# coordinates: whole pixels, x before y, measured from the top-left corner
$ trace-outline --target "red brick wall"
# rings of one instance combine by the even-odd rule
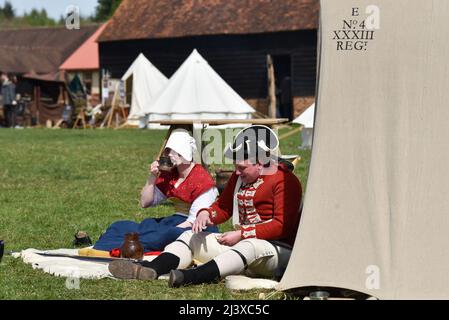
[[[304,110],[312,104],[313,104],[315,100],[315,96],[310,96],[308,97],[294,97],[293,100],[293,117],[295,118],[301,114]],[[246,99],[247,102],[254,108],[259,112],[265,115],[268,115],[268,99]]]
[[[311,96],[307,97],[294,97],[293,100],[294,107],[293,108],[293,114],[294,118],[298,117],[304,110],[312,104],[314,103],[315,99],[315,97],[314,96]]]
[[[268,114],[268,99],[264,98],[262,99],[245,99],[247,103],[251,105],[256,111],[266,115]]]

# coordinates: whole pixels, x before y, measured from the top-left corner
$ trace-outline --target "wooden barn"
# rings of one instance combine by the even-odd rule
[[[113,78],[120,78],[139,53],[143,53],[156,67],[168,77],[172,75],[195,47],[225,81],[262,114],[269,114],[270,92],[277,97],[277,116],[292,118],[298,115],[314,101],[316,73],[317,35],[319,0],[130,0],[124,0],[99,38],[100,60],[100,67],[110,73]],[[269,73],[274,74],[275,81],[270,81]]]

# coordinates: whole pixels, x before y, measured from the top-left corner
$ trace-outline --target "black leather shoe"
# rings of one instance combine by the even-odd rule
[[[184,273],[180,270],[171,270],[169,276],[168,286],[171,288],[177,288],[182,286],[185,284],[184,277]]]
[[[78,231],[75,235],[75,239],[73,241],[73,245],[76,246],[87,246],[92,245],[92,242],[89,236],[86,232],[82,231]]]

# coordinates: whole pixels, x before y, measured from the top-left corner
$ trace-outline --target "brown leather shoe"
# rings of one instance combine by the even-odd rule
[[[153,269],[148,267],[144,267],[138,263],[136,263],[129,261],[114,261],[109,264],[108,268],[110,272],[115,278],[124,279],[152,280],[154,280],[158,278],[157,272]]]

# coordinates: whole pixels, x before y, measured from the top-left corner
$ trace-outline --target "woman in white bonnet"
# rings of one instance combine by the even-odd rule
[[[174,167],[168,171],[162,171],[158,161],[154,161],[150,167],[150,173],[146,183],[142,190],[140,203],[143,208],[155,206],[166,200],[173,202],[175,211],[173,215],[161,218],[148,218],[139,223],[131,221],[118,221],[113,223],[100,238],[94,246],[94,249],[108,251],[119,248],[123,242],[126,233],[137,232],[145,252],[163,250],[166,245],[172,242],[185,231],[191,229],[199,209],[210,206],[218,194],[214,181],[208,172],[199,164],[193,163],[193,156],[196,150],[195,140],[185,129],[175,129],[171,134],[165,147],[164,154],[169,157]],[[207,231],[218,232],[216,226]]]

